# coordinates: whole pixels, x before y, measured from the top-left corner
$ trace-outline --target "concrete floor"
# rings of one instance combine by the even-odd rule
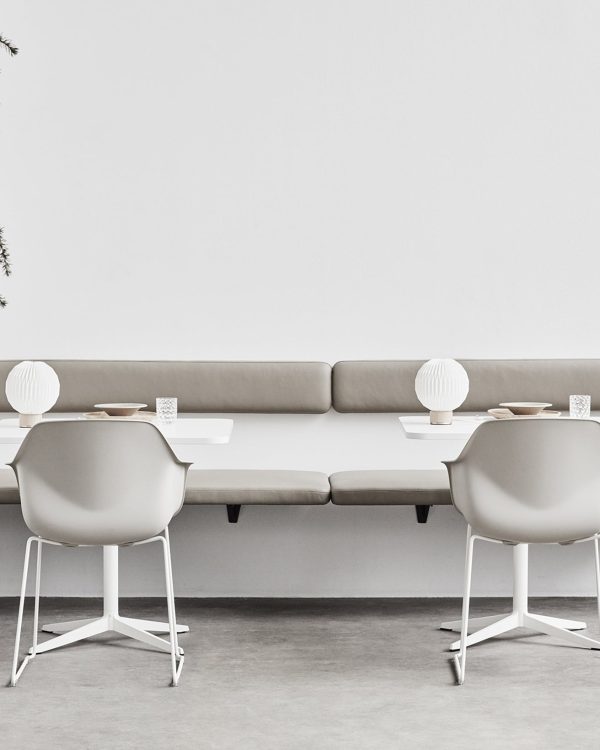
[[[508,637],[471,649],[465,686],[456,688],[446,649],[453,636],[437,630],[436,623],[459,615],[459,601],[450,600],[183,600],[178,603],[178,620],[191,625],[192,633],[181,637],[187,656],[179,688],[169,688],[169,657],[123,639],[88,642],[37,657],[27,668],[16,688],[0,688],[0,727],[3,746],[12,749],[193,748],[223,750],[393,750],[403,748],[485,748],[600,748],[598,701],[600,682],[600,653],[558,645],[545,636]],[[597,614],[594,600],[532,600],[531,610],[589,620],[591,634],[598,634]],[[42,621],[89,616],[100,609],[99,600],[42,600]],[[0,674],[9,676],[16,615],[16,600],[0,600]],[[164,606],[156,600],[123,600],[122,612],[151,619],[163,618]],[[490,614],[508,607],[508,600],[474,600],[473,615]]]

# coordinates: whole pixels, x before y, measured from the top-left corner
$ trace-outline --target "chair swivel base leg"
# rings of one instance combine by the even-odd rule
[[[551,636],[577,647],[600,650],[600,642],[587,636],[562,627],[553,623],[553,621],[560,619],[528,613],[523,616],[523,627]]]
[[[550,616],[536,615],[541,619],[562,628],[573,631],[587,629],[587,624],[582,621],[571,620]],[[507,618],[510,614],[501,614],[469,619],[469,630],[471,631],[478,627],[482,628],[503,619]],[[440,630],[458,632],[461,630],[461,620],[443,622],[439,627]]]
[[[518,628],[525,628],[557,637],[571,644],[586,648],[600,648],[600,643],[585,636],[572,631],[585,629],[586,623],[524,612],[513,612],[480,629],[473,632],[467,636],[466,643],[467,647],[512,631]],[[449,648],[450,651],[458,651],[460,647],[460,640],[456,640]],[[468,622],[470,626],[475,625],[479,622],[475,619]],[[445,623],[446,626],[453,623]],[[461,630],[459,624],[457,630]],[[453,629],[448,627],[443,629]]]
[[[46,624],[42,626],[42,631],[49,633],[62,634],[70,631],[92,622],[96,622],[98,618],[89,618],[79,620]],[[169,626],[167,622],[153,621],[139,619],[126,617],[120,617],[120,619],[139,629],[155,633],[169,633]],[[176,628],[178,633],[185,633],[189,632],[189,626],[185,625],[177,624]]]
[[[509,614],[498,614],[496,615],[487,616],[469,619],[469,629],[471,630],[477,627],[485,627],[505,618]],[[455,620],[453,621],[443,622],[439,627],[440,630],[457,632],[461,632],[461,620]]]
[[[139,641],[169,653],[171,649],[170,642],[134,625],[137,621],[115,615],[106,615],[95,620],[87,621],[82,625],[37,645],[36,654],[42,653],[104,633],[116,633]],[[179,654],[183,655],[183,649],[179,648]]]

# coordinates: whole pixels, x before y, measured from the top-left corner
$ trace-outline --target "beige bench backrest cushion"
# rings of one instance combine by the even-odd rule
[[[600,359],[543,359],[537,360],[460,360],[468,372],[470,383],[469,395],[460,409],[464,411],[484,411],[506,401],[545,401],[553,404],[555,409],[568,410],[569,394],[589,394],[592,398],[592,408],[600,408]],[[414,383],[416,374],[424,360],[342,361],[333,367],[333,407],[340,412],[407,412],[424,411],[416,397]]]
[[[61,388],[59,399],[54,411],[72,412],[92,410],[95,403],[118,402],[144,402],[153,410],[156,396],[177,396],[179,410],[183,412],[218,413],[325,413],[331,408],[331,365],[319,362],[225,362],[58,360],[47,360],[59,376]],[[10,370],[17,362],[1,361],[0,366],[0,411],[12,411],[5,397],[3,385]]]

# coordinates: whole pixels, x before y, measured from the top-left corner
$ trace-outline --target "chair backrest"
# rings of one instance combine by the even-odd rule
[[[590,420],[534,418],[485,422],[478,427],[456,461],[446,463],[449,471],[453,503],[471,526],[474,532],[491,538],[512,542],[567,542],[585,538],[600,532],[600,423]]]
[[[189,465],[178,460],[159,429],[145,422],[65,420],[41,422],[30,430],[11,465],[17,476],[24,520],[33,533],[48,539],[69,544],[122,544],[148,538],[161,532],[181,507],[184,497],[186,473]]]

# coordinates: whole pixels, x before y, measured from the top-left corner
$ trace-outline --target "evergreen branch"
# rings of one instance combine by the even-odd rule
[[[4,47],[11,56],[18,54],[19,50],[11,41],[0,35],[0,46]]]
[[[6,277],[10,276],[12,271],[11,267],[10,256],[4,239],[3,232],[4,231],[2,227],[0,227],[0,270]],[[6,304],[4,301],[4,305],[0,301],[0,308]]]
[[[3,235],[3,228],[0,226],[0,270],[7,278],[11,273],[11,269],[10,256]],[[12,42],[0,34],[0,46],[6,50],[10,56],[14,56],[18,54],[19,50]],[[7,301],[4,296],[0,295],[0,309],[5,308],[7,304]]]

